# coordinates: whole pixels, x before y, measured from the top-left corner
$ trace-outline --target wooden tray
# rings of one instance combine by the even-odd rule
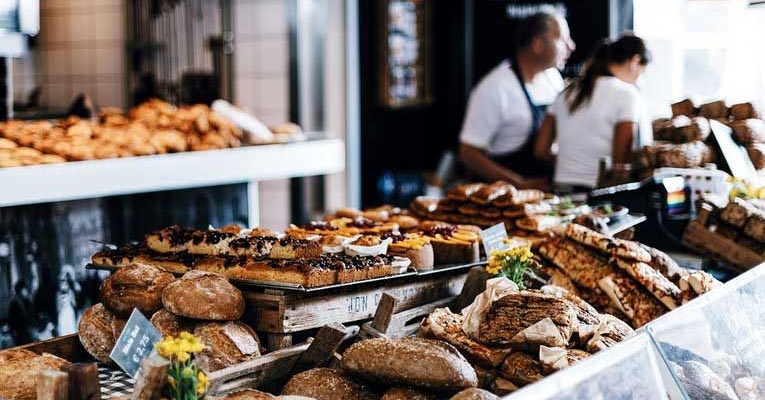
[[[699,221],[691,221],[688,225],[684,233],[682,240],[685,245],[703,254],[707,254],[739,273],[747,270],[765,261],[763,255],[757,253],[746,247],[740,245],[734,241],[723,236],[708,229]]]

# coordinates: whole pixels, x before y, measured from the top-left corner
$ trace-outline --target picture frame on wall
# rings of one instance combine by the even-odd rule
[[[379,86],[380,101],[383,106],[390,108],[401,108],[423,106],[432,103],[432,77],[431,64],[432,58],[431,7],[430,0],[378,0],[380,19],[377,24],[380,28],[378,39],[380,78]]]

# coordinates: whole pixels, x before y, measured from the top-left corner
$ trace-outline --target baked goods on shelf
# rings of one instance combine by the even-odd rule
[[[105,364],[112,364],[111,360],[109,356],[124,326],[124,320],[121,321],[116,317],[101,303],[97,303],[86,310],[79,321],[78,328],[79,339],[86,351],[99,361]]]
[[[196,356],[197,366],[206,371],[215,371],[249,360],[259,357],[261,353],[261,347],[257,336],[250,326],[237,321],[211,322],[200,324],[194,328],[193,333],[206,347],[203,352]]]
[[[154,267],[142,264],[133,264],[118,270],[103,281],[100,288],[100,296],[104,305],[114,314],[123,318],[128,318],[135,307],[145,315],[150,315],[162,308],[162,294],[166,286],[175,279],[173,275]]]
[[[284,387],[282,391],[282,395],[293,396],[302,396],[319,400],[333,400],[337,399],[346,400],[375,400],[379,397],[366,386],[355,381],[338,370],[327,368],[316,368],[297,374],[291,378]]]
[[[214,112],[207,106],[200,104],[177,108],[161,100],[152,99],[133,108],[125,115],[118,109],[103,109],[99,121],[89,121],[71,116],[53,123],[46,121],[9,121],[0,123],[0,137],[4,138],[0,146],[0,151],[7,151],[12,155],[5,158],[0,157],[0,167],[110,158],[239,147],[243,138],[242,132],[234,125]],[[14,148],[8,141],[18,145]]]
[[[441,223],[434,223],[426,221],[422,226],[424,227],[423,234],[430,242],[433,248],[435,263],[440,264],[470,263],[479,261],[480,255],[479,243],[480,237],[475,231],[464,226]]]

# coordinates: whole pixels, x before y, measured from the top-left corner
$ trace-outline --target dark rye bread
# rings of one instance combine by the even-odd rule
[[[393,387],[386,391],[380,399],[381,400],[436,400],[437,398],[434,394],[416,390],[411,388],[397,387]]]
[[[511,293],[493,302],[478,330],[478,340],[482,343],[489,345],[508,343],[516,334],[546,318],[550,318],[560,333],[564,341],[568,342],[578,322],[576,308],[567,300],[535,290],[525,290]]]
[[[295,375],[287,382],[282,391],[282,396],[303,396],[317,400],[376,400],[380,397],[365,386],[355,381],[337,370],[326,368],[316,368]]]
[[[47,370],[58,371],[71,363],[63,359],[50,354],[45,354],[39,355],[31,351],[19,349],[0,350],[0,399],[27,400],[35,400],[37,397],[37,386],[38,376],[41,372]]]
[[[340,365],[343,371],[364,380],[385,385],[401,385],[441,392],[453,392],[477,385],[476,372],[463,356],[451,345],[442,341],[408,337],[399,339],[376,338],[362,341],[354,344],[344,352]]]
[[[101,303],[97,303],[86,310],[81,319],[78,325],[78,334],[80,342],[89,354],[99,361],[105,364],[111,364],[112,362],[109,356],[124,325],[124,321],[117,318]]]
[[[461,391],[453,396],[448,400],[500,400],[500,398],[494,394],[486,390],[477,388],[471,388]]]
[[[520,387],[533,383],[543,378],[543,368],[541,363],[531,356],[523,352],[513,352],[504,361],[499,370],[499,375]]]
[[[493,369],[499,366],[507,355],[512,351],[509,347],[488,347],[472,339],[466,335],[462,329],[462,324],[465,318],[460,314],[454,314],[447,308],[438,308],[428,315],[423,321],[420,327],[419,334],[422,337],[440,340],[451,344],[474,365],[479,365],[485,368]]]
[[[205,346],[205,350],[196,356],[196,360],[199,367],[206,372],[216,371],[233,365],[259,357],[261,353],[259,340],[250,326],[238,321],[221,323],[216,322],[200,324],[194,329],[193,333]]]
[[[162,307],[161,295],[166,286],[175,279],[173,275],[162,271],[154,267],[141,264],[135,264],[120,268],[102,282],[100,289],[100,297],[105,306],[115,315],[125,318],[129,317],[133,309],[136,308],[145,315],[151,315]]]
[[[187,273],[181,278],[174,281],[167,286],[162,295],[162,303],[167,310],[177,315],[189,318],[204,320],[238,320],[244,312],[244,299],[241,291],[229,283],[224,276],[210,272],[194,270]]]

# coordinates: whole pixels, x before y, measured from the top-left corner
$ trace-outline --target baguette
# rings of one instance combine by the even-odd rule
[[[455,348],[447,343],[434,340],[407,337],[399,339],[376,338],[355,343],[344,353],[340,364],[343,371],[362,379],[386,385],[402,385],[442,392],[453,392],[478,385],[476,371]],[[428,368],[421,368],[424,364]]]

